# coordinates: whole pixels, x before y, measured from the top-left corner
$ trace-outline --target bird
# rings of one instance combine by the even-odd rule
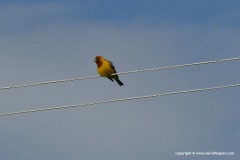
[[[117,74],[115,73],[117,73],[114,66],[112,62],[106,59],[102,56],[96,56],[94,62],[95,60],[95,62],[97,66],[97,70],[99,75],[103,77],[105,77],[114,82],[114,79],[119,85],[120,86],[124,85],[119,79]],[[113,74],[115,75],[112,75]]]

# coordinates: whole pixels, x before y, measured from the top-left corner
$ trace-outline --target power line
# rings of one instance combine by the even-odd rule
[[[73,81],[80,80],[89,79],[96,78],[100,77],[97,75],[96,76],[92,76],[84,77],[74,78],[62,80],[51,81],[45,82],[36,83],[28,84],[20,85],[5,87],[0,88],[0,90],[5,90],[12,89],[21,88],[30,87],[44,85],[56,83],[60,83]]]
[[[72,108],[84,106],[87,106],[100,104],[113,103],[117,102],[133,100],[142,99],[164,96],[167,96],[181,94],[197,92],[204,91],[215,90],[219,89],[223,89],[235,87],[239,87],[240,85],[240,84],[232,84],[234,85],[217,86],[218,87],[203,88],[190,90],[178,91],[165,93],[161,93],[152,95],[143,96],[127,98],[117,99],[103,101],[95,102],[80,104],[65,106],[54,107],[48,108],[38,109],[32,110],[28,110],[16,112],[12,112],[0,114],[0,116],[9,116],[18,114],[22,114],[34,112],[40,112],[53,110],[62,109]]]
[[[201,62],[192,63],[188,64],[184,64],[180,65],[170,66],[155,68],[139,70],[130,71],[124,72],[120,72],[116,74],[120,75],[125,74],[130,74],[144,72],[154,71],[161,70],[172,69],[186,67],[194,66],[199,65],[208,64],[224,62],[231,61],[240,60],[240,57],[236,57],[238,58],[231,58],[216,60]],[[59,80],[44,82],[28,84],[20,85],[5,87],[0,88],[0,92],[2,90],[15,89],[19,88],[30,87],[44,85],[58,83],[60,83],[74,81],[88,79],[96,78],[101,77],[98,75],[94,75],[96,76],[90,76],[77,78],[73,78],[69,79]]]
[[[162,67],[149,69],[137,70],[133,71],[123,72],[117,73],[118,75],[125,74],[129,74],[143,72],[153,71],[160,70],[172,69],[186,67],[201,65],[206,64],[218,63],[223,62],[238,60],[240,60],[240,57],[236,57],[238,58],[231,58],[216,60],[201,62],[192,63],[188,64],[177,65],[171,66]]]

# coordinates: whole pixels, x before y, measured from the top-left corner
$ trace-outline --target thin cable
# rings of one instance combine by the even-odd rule
[[[186,67],[194,66],[198,65],[207,64],[217,63],[230,61],[239,60],[240,60],[240,57],[236,57],[238,58],[231,58],[216,60],[209,61],[203,62],[198,62],[194,63],[186,64],[171,66],[162,67],[156,68],[146,69],[140,70],[130,71],[117,73],[117,75],[128,74],[136,73],[145,72],[160,70],[172,69]]]
[[[223,62],[238,60],[240,60],[240,57],[236,57],[238,58],[231,58],[216,60],[209,61],[186,64],[171,66],[162,67],[156,68],[147,69],[131,71],[123,72],[116,73],[119,75],[126,74],[138,73],[142,72],[146,72],[160,70],[172,69],[186,67],[194,66],[198,65],[207,64]],[[19,88],[30,87],[44,85],[58,83],[68,82],[72,81],[88,79],[96,78],[101,77],[98,75],[94,75],[96,76],[92,76],[76,78],[61,80],[52,81],[44,82],[29,84],[20,85],[5,87],[0,88],[0,92],[2,90],[15,89]]]
[[[84,106],[87,106],[100,104],[113,103],[117,102],[133,100],[142,99],[157,97],[163,96],[167,96],[181,94],[197,92],[204,91],[214,90],[219,89],[223,89],[235,87],[239,87],[240,85],[240,84],[234,84],[232,85],[218,86],[216,87],[204,88],[189,90],[179,91],[164,93],[157,94],[144,96],[135,97],[127,98],[118,99],[110,100],[95,102],[80,104],[65,106],[54,107],[48,108],[38,109],[32,110],[28,110],[16,112],[13,112],[0,114],[0,116],[7,116],[19,114],[22,114],[34,112],[40,112],[53,110],[62,109],[72,108]]]
[[[60,83],[73,81],[80,80],[89,79],[96,78],[100,77],[97,75],[96,76],[92,76],[84,77],[76,78],[61,80],[52,81],[44,82],[30,84],[20,85],[5,87],[0,88],[0,90],[14,89],[18,88],[31,87],[35,86],[44,85],[56,83]]]

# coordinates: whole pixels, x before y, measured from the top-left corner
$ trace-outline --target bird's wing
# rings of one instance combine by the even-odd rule
[[[112,62],[107,60],[107,61],[112,69],[113,69],[114,73],[117,73],[115,68]]]

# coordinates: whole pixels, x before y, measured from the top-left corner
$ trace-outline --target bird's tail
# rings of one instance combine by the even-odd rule
[[[115,79],[116,81],[119,85],[120,86],[124,85],[119,79]]]

